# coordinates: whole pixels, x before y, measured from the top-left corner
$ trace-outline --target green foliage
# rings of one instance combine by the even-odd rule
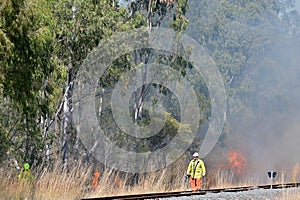
[[[75,1],[76,11],[72,14],[73,1],[32,0],[26,1],[7,0],[1,5],[0,34],[0,53],[1,57],[0,80],[1,97],[4,101],[1,105],[1,148],[1,152],[9,151],[20,160],[26,159],[32,161],[42,156],[41,152],[45,146],[42,133],[44,126],[43,121],[48,120],[57,109],[62,96],[67,78],[74,79],[77,69],[90,51],[97,46],[100,40],[109,36],[116,30],[126,30],[140,26],[146,22],[140,15],[130,18],[125,8],[118,8],[111,5],[111,1]]]
[[[144,26],[153,27],[158,27],[162,24],[172,27],[177,33],[186,31],[197,40],[208,50],[223,76],[228,95],[229,113],[233,115],[247,109],[246,103],[253,101],[251,94],[257,87],[255,83],[248,75],[264,72],[258,68],[264,65],[257,61],[265,55],[275,35],[288,33],[287,16],[280,21],[278,16],[291,7],[291,1],[279,1],[275,0],[259,1],[251,1],[205,0],[197,1],[188,7],[188,0],[161,1],[157,0],[140,0],[130,1],[128,8],[120,6],[115,1],[107,0],[64,0],[60,1],[48,0],[3,0],[0,9],[1,16],[0,21],[0,161],[8,155],[13,155],[19,160],[27,159],[31,162],[40,158],[45,145],[44,131],[45,125],[42,121],[49,120],[59,107],[66,86],[71,85],[75,78],[78,70],[86,56],[104,39],[112,35],[117,31],[130,30]],[[140,58],[132,52],[117,59],[106,71],[100,81],[103,87],[110,87],[115,84],[123,73],[147,62],[142,57],[147,54],[151,61],[167,65],[180,72],[182,76],[191,80],[200,104],[200,113],[203,121],[209,117],[210,109],[209,95],[205,84],[198,74],[194,73],[193,66],[183,58],[172,55],[165,57],[148,50],[139,50]],[[145,142],[139,147],[141,151],[158,148],[157,141],[171,139],[179,126],[180,115],[178,108],[170,108],[167,112],[167,121],[164,128],[161,132],[161,137],[153,138]],[[152,86],[161,94],[158,98],[170,100],[173,104],[177,105],[169,90],[158,85]],[[133,141],[131,137],[126,138],[121,135],[117,143],[121,145],[124,141]],[[140,121],[141,125],[150,122],[145,111],[144,119]],[[112,119],[104,115],[103,122],[112,123]],[[183,125],[186,132],[191,131],[188,125]],[[283,23],[279,33],[276,26]],[[54,135],[56,140],[59,141],[59,135]],[[72,11],[73,5],[77,9]]]
[[[188,23],[188,21],[185,15],[188,10],[188,0],[138,0],[134,1],[130,1],[129,7],[131,16],[134,16],[143,14],[148,23],[148,27],[159,27],[163,24],[167,24],[166,26],[173,28],[177,32],[184,32]]]
[[[49,3],[46,1],[33,1],[24,2],[6,1],[6,4],[2,12],[1,25],[2,32],[1,37],[7,49],[2,48],[1,69],[4,75],[4,83],[2,81],[4,96],[10,96],[12,100],[16,102],[21,110],[25,112],[31,107],[37,96],[39,96],[40,91],[43,86],[46,77],[55,69],[51,59],[53,48],[53,43],[55,40],[55,36],[53,27],[55,22],[50,11]]]
[[[54,29],[56,21],[51,12],[51,1],[43,0],[18,1],[12,0],[6,0],[2,6],[0,24],[0,39],[1,43],[0,47],[1,63],[0,67],[1,75],[0,81],[1,91],[1,96],[4,100],[1,106],[2,114],[1,127],[3,127],[1,131],[1,137],[5,136],[6,140],[10,141],[5,144],[11,145],[11,153],[22,154],[21,158],[33,161],[38,156],[37,152],[42,148],[41,141],[40,125],[36,122],[42,117],[46,117],[50,110],[54,110],[54,104],[49,97],[53,94],[55,84],[52,85],[48,84],[56,80],[50,80],[54,73],[58,73],[56,60],[53,55],[55,39],[55,33]]]
[[[278,20],[277,13],[280,6],[276,1],[264,1],[260,2],[246,1],[231,1],[224,0],[220,1],[201,1],[199,5],[196,3],[191,6],[191,14],[187,14],[191,25],[187,27],[188,33],[198,40],[209,52],[213,59],[216,63],[223,77],[228,96],[229,110],[229,114],[235,115],[247,108],[242,104],[241,98],[251,102],[250,94],[256,88],[253,80],[249,79],[249,74],[255,71],[258,66],[258,61],[263,58],[274,37],[278,32],[277,24],[273,22]],[[248,99],[244,97],[249,97]]]
[[[119,130],[112,121],[112,116],[107,116],[103,119],[104,129],[105,131],[109,131],[106,136],[117,145],[123,149],[139,152],[149,152],[158,149],[163,148],[167,144],[177,135],[179,130],[182,134],[181,135],[187,134],[191,134],[192,132],[189,124],[183,124],[174,118],[170,112],[164,112],[165,122],[163,128],[155,136],[143,138],[137,138]],[[161,124],[162,119],[154,117],[150,120],[157,124]],[[178,138],[182,143],[187,142],[187,138],[183,137]],[[146,124],[148,122],[142,121]],[[139,125],[145,125],[144,123]]]
[[[57,42],[58,47],[57,54],[65,66],[72,68],[73,76],[76,74],[78,68],[91,50],[99,45],[99,41],[110,36],[116,31],[123,31],[139,27],[145,23],[145,19],[138,15],[131,19],[125,8],[121,7],[116,8],[111,5],[111,1],[103,0],[105,1],[83,1],[85,0],[76,1],[73,5],[73,1],[69,0],[65,0],[56,4],[54,8],[58,19],[57,25],[55,29],[57,34],[58,41]],[[74,17],[71,10],[72,6],[76,7],[76,11],[74,13]],[[69,64],[71,58],[71,66]]]
[[[178,0],[176,1],[175,2],[175,6],[176,10],[173,16],[173,20],[170,25],[170,27],[174,29],[175,31],[180,32],[184,32],[186,29],[187,23],[188,25],[188,20],[185,16],[188,10],[188,0]]]

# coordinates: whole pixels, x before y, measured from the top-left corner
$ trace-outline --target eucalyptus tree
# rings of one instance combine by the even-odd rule
[[[36,160],[41,160],[43,156],[44,145],[43,144],[44,137],[43,132],[49,113],[53,111],[56,103],[55,94],[55,89],[59,72],[58,61],[54,55],[55,43],[55,32],[56,20],[52,13],[52,1],[42,0],[28,0],[24,1],[6,0],[1,3],[0,34],[0,57],[1,63],[0,67],[1,75],[0,81],[1,115],[0,120],[1,138],[1,149],[3,146],[10,157],[16,157],[16,160],[21,161],[25,160],[32,163]]]
[[[56,54],[67,72],[67,76],[66,83],[64,87],[64,94],[61,100],[61,105],[57,112],[58,115],[62,114],[62,136],[61,140],[62,148],[62,159],[65,163],[72,153],[74,158],[77,159],[79,155],[78,150],[79,138],[77,133],[72,125],[72,104],[73,86],[77,72],[85,58],[93,49],[97,47],[100,41],[110,36],[115,32],[125,30],[138,26],[144,22],[137,16],[130,18],[126,9],[119,6],[117,2],[108,0],[101,1],[87,0],[89,1],[81,0],[74,1],[68,0],[67,0],[57,2],[54,8],[55,14],[58,20],[57,25],[55,29],[57,34],[57,50]]]
[[[142,14],[145,18],[147,22],[146,26],[150,30],[155,27],[161,27],[164,23],[168,27],[173,27],[176,31],[180,32],[184,31],[187,23],[187,21],[184,15],[185,15],[187,8],[187,0],[181,0],[177,1],[169,0],[138,0],[136,1],[127,1],[130,15],[133,17],[138,14]],[[149,90],[150,84],[144,84],[142,87],[140,92],[135,91],[134,99],[134,119],[136,123],[143,118],[143,110],[144,98]],[[138,50],[134,51],[134,65],[138,65],[141,63],[148,64],[150,57],[151,52],[148,48],[148,50]],[[145,83],[144,77],[148,76],[147,75],[147,67],[143,67],[143,78],[142,82]]]

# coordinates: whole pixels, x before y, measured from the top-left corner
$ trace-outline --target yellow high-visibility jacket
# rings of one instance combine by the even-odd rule
[[[205,166],[203,161],[202,160],[198,158],[199,159],[194,159],[191,161],[190,161],[187,171],[187,175],[189,175],[193,178],[202,178],[200,177],[205,176],[206,172]]]
[[[30,170],[28,169],[24,170],[22,170],[18,176],[19,181],[26,181],[30,183],[32,183],[35,179]]]

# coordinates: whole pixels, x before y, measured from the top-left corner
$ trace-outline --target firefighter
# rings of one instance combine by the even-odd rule
[[[18,176],[19,181],[26,181],[30,183],[32,183],[34,181],[34,177],[31,172],[30,169],[30,165],[27,163],[26,162],[23,166],[23,169]]]
[[[193,160],[190,161],[187,171],[187,177],[191,178],[190,179],[190,182],[192,189],[193,192],[197,192],[196,191],[201,189],[201,178],[206,175],[206,171],[204,163],[200,158],[199,160],[199,155],[196,151],[193,155]]]

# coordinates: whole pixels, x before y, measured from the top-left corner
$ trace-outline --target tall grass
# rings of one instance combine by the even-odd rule
[[[112,170],[108,171],[104,171],[99,183],[97,189],[93,192],[86,194],[87,197],[94,197],[103,196],[118,195],[133,194],[172,191],[179,190],[183,190],[188,188],[188,183],[184,181],[184,177],[185,173],[186,163],[180,161],[173,164],[165,169],[159,170],[155,172],[140,174],[137,179],[133,181],[133,174],[126,174],[125,176],[121,173],[116,173]]]
[[[177,162],[165,169],[159,170],[156,172],[147,173],[139,175],[135,181],[133,178],[133,174],[127,174],[116,171],[112,169],[107,169],[101,172],[97,188],[94,190],[91,189],[91,185],[94,171],[89,167],[79,164],[75,164],[72,166],[63,166],[62,164],[58,164],[51,167],[36,169],[32,172],[35,177],[34,183],[30,183],[18,180],[18,171],[14,169],[0,169],[0,199],[22,200],[41,199],[49,200],[62,199],[70,200],[79,199],[83,197],[93,197],[117,195],[142,193],[155,192],[161,192],[175,190],[182,190],[188,188],[188,184],[183,182],[183,178],[185,173],[186,163],[181,162]]]
[[[35,199],[73,199],[80,198],[87,189],[87,183],[89,182],[89,178],[91,173],[91,169],[80,164],[73,168],[63,168],[58,165],[54,166],[54,169],[45,169],[40,172],[40,176],[36,182],[35,189]]]
[[[154,172],[142,174],[134,178],[134,174],[121,173],[111,169],[106,169],[100,173],[98,187],[94,190],[91,189],[91,185],[94,171],[90,167],[77,163],[73,165],[65,166],[61,164],[34,170],[35,182],[32,184],[17,179],[18,171],[11,168],[4,169],[0,169],[0,199],[26,200],[39,199],[51,200],[58,199],[74,200],[86,197],[96,197],[117,195],[158,192],[186,190],[190,189],[189,183],[183,181],[187,165],[186,161],[178,161],[166,168]],[[208,169],[207,175],[203,180],[203,189],[212,188],[218,188],[251,185],[261,185],[259,177],[253,177],[249,178],[243,177],[238,177],[233,172],[219,169]],[[276,180],[279,182],[287,182],[298,181],[299,171],[298,165],[289,173],[280,172]],[[298,190],[293,191],[284,191],[279,198],[278,194],[275,199],[299,199],[300,193]]]
[[[35,181],[29,182],[25,180],[21,181],[17,177],[19,172],[15,170],[7,170],[1,169],[0,178],[1,178],[0,185],[0,199],[19,199],[21,200],[30,199],[79,199],[82,195],[86,189],[86,184],[88,180],[89,176],[91,170],[79,164],[76,167],[68,169],[60,165],[56,165],[51,168],[50,167],[39,170],[40,169],[34,170],[40,172],[36,173],[32,173],[35,175]]]
[[[239,186],[243,186],[256,185],[261,184],[259,177],[260,176],[255,176],[253,175],[249,177],[247,177],[244,175],[237,174],[230,170],[218,169],[213,169],[209,171],[208,175],[204,180],[206,179],[204,186],[206,188],[211,188],[209,189],[218,188],[226,188]]]

